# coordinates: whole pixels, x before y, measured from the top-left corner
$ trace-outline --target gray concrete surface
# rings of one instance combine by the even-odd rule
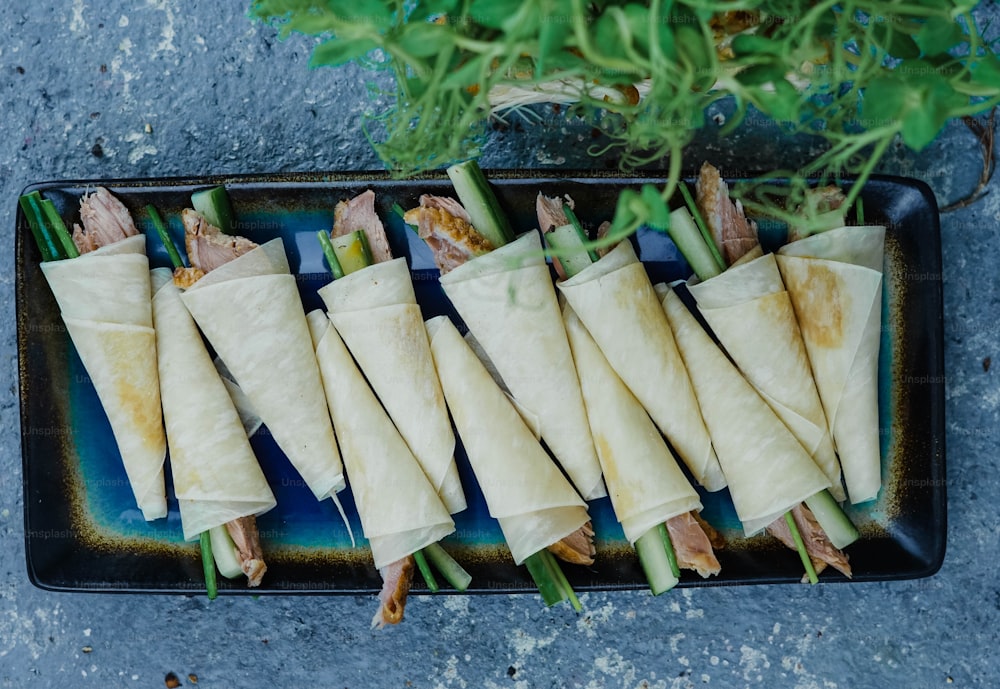
[[[192,0],[57,0],[51,3],[1,3],[0,13],[0,361],[0,687],[161,687],[171,672],[186,686],[213,687],[660,687],[794,687],[806,689],[993,687],[1000,678],[995,639],[1000,623],[1000,584],[995,570],[1000,530],[997,443],[1000,424],[1000,367],[1000,344],[1000,272],[994,267],[1000,241],[1000,179],[994,179],[983,202],[943,217],[949,526],[947,558],[939,574],[929,579],[869,584],[684,589],[656,599],[642,592],[586,594],[581,616],[563,606],[545,610],[535,596],[414,598],[404,625],[380,633],[367,630],[372,598],[290,597],[226,598],[210,604],[200,597],[54,594],[34,589],[25,575],[14,319],[13,234],[17,193],[28,183],[49,179],[127,177],[378,168],[378,162],[356,128],[366,102],[363,84],[352,70],[307,70],[308,40],[277,42],[274,31],[251,23],[243,15],[245,3],[196,3]],[[942,138],[918,156],[896,147],[882,171],[924,178],[944,203],[965,193],[979,172],[976,145],[963,126],[954,123]],[[566,145],[562,124],[551,120],[495,133],[483,165],[499,167],[603,166],[613,162]],[[694,147],[691,161],[705,156],[730,165],[751,165],[762,150],[739,145],[754,138],[752,127],[729,144],[707,136]],[[796,156],[796,148],[783,144],[762,154]]]

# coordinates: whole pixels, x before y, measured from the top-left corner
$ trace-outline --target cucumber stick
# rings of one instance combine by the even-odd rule
[[[658,527],[653,527],[637,539],[634,545],[653,595],[659,595],[673,588],[679,581],[673,570],[673,566],[669,557],[660,531]]]
[[[468,213],[474,228],[497,249],[515,238],[508,219],[502,210],[478,163],[474,159],[448,167],[447,172],[461,203]]]
[[[373,261],[366,235],[362,229],[349,234],[331,238],[331,242],[337,259],[345,275],[352,273],[371,265]]]
[[[222,575],[230,579],[240,577],[243,573],[240,564],[235,544],[229,535],[224,525],[210,528],[212,552],[217,568]]]
[[[192,194],[191,199],[194,210],[201,214],[210,224],[218,228],[225,234],[232,234],[234,227],[234,216],[228,194],[224,186],[218,186],[199,191]]]
[[[558,260],[567,278],[572,277],[593,263],[592,255],[585,247],[585,239],[578,228],[572,224],[567,224],[556,228],[544,234],[545,241],[552,251],[552,256]]]

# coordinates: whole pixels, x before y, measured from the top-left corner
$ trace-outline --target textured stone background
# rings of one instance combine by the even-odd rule
[[[196,3],[192,0],[56,0],[51,3],[0,2],[0,315],[0,678],[1,687],[158,687],[170,671],[203,687],[311,686],[524,687],[795,687],[810,689],[873,687],[992,687],[1000,675],[995,636],[1000,624],[1000,585],[994,568],[1000,534],[997,438],[1000,415],[997,366],[987,371],[983,360],[999,357],[1000,279],[993,263],[1000,237],[1000,179],[991,183],[988,197],[973,207],[943,216],[949,527],[948,555],[940,573],[926,580],[869,584],[685,589],[655,600],[643,592],[585,594],[586,614],[577,615],[564,606],[545,610],[535,596],[413,598],[404,625],[380,633],[367,630],[373,599],[312,597],[225,598],[210,604],[200,597],[48,594],[29,585],[24,562],[14,308],[13,235],[17,193],[27,184],[41,180],[379,168],[378,162],[356,129],[367,98],[358,74],[348,69],[308,71],[308,40],[277,41],[273,30],[249,23],[241,3]],[[583,167],[613,165],[613,160],[587,157],[572,128],[552,117],[537,125],[516,124],[492,136],[484,167]],[[930,183],[942,205],[971,189],[980,165],[974,140],[958,123],[920,156],[897,147],[881,171],[918,177]],[[732,169],[797,157],[801,149],[751,127],[724,143],[709,132],[692,148],[691,162],[707,157]]]

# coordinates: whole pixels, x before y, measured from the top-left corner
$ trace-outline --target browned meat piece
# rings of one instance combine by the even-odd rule
[[[793,518],[818,575],[828,564],[850,578],[852,574],[847,555],[833,546],[810,510],[803,503],[792,509]],[[796,550],[796,545],[783,515],[767,527],[767,531],[791,549]]]
[[[603,221],[598,227],[596,234],[596,240],[600,241],[608,236],[611,226],[611,221]],[[596,250],[599,257],[602,257],[611,251],[618,243],[610,244]]]
[[[173,277],[173,284],[180,289],[186,289],[190,287],[202,277],[206,274],[203,271],[197,268],[192,267],[188,268],[184,267],[179,267],[174,270]]]
[[[238,553],[243,573],[247,576],[248,586],[255,587],[259,585],[267,569],[264,559],[255,517],[251,515],[233,520],[225,524],[227,531],[233,540]]]
[[[666,523],[679,568],[695,571],[704,578],[717,574],[721,571],[721,567],[715,555],[710,537],[702,527],[703,521],[692,511],[669,519]]]
[[[543,233],[570,223],[563,209],[563,204],[569,205],[570,209],[575,210],[575,202],[567,195],[562,198],[556,197],[547,197],[539,192],[536,198],[536,214],[540,229]]]
[[[80,203],[80,214],[83,227],[78,224],[74,224],[72,239],[81,254],[109,245],[139,233],[126,207],[105,188],[99,186],[94,193],[82,197]]]
[[[593,564],[596,550],[593,544],[594,533],[591,522],[588,521],[576,531],[557,542],[547,547],[547,550],[560,559],[571,564],[589,565]]]
[[[475,230],[467,213],[460,203],[450,198],[421,195],[419,207],[406,212],[404,219],[408,224],[417,226],[419,236],[425,241],[432,251],[437,265],[442,275],[473,258],[493,250],[492,244]]]
[[[190,265],[206,273],[250,251],[259,245],[242,237],[224,234],[220,229],[209,224],[201,214],[191,209],[183,209],[182,220],[185,230],[185,244]]]
[[[730,201],[728,188],[716,168],[706,162],[702,165],[696,185],[696,203],[727,266],[731,265],[746,253],[759,245],[756,223],[747,219],[740,201]]]
[[[813,223],[818,223],[818,226],[798,225],[793,224],[789,229],[788,242],[792,242],[816,232],[843,226],[846,222],[844,211],[842,207],[847,198],[839,186],[829,185],[824,187],[812,188],[806,191],[804,203],[796,209],[798,215],[812,219]]]
[[[720,550],[726,548],[726,542],[724,537],[713,526],[703,519],[699,513],[695,512],[691,512],[692,517],[697,521],[708,538],[711,545],[714,550]]]
[[[331,236],[338,237],[360,230],[365,232],[374,263],[392,260],[392,255],[384,226],[374,209],[375,194],[371,189],[362,194],[348,201],[340,201],[335,208],[334,215],[334,223]]]
[[[372,628],[381,628],[387,624],[397,624],[402,621],[407,597],[416,565],[414,558],[411,555],[390,564],[379,570],[383,580],[383,586],[379,596],[380,606],[372,621]]]

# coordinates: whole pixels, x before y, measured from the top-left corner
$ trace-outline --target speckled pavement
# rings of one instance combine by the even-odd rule
[[[1000,676],[995,637],[1000,624],[1000,582],[995,569],[1000,546],[1000,452],[1000,270],[1000,178],[993,179],[982,202],[943,216],[947,442],[948,552],[939,574],[921,580],[862,584],[720,587],[678,590],[656,599],[644,592],[585,593],[583,615],[563,605],[546,610],[535,595],[413,597],[400,627],[370,632],[373,597],[228,597],[209,603],[204,597],[48,593],[30,585],[25,568],[14,302],[13,232],[17,195],[26,184],[42,180],[380,168],[357,126],[368,104],[362,77],[350,69],[307,70],[309,40],[277,41],[275,31],[245,19],[243,3],[196,3],[192,0],[56,0],[51,3],[0,3],[0,284],[2,383],[0,387],[0,687],[162,687],[171,672],[184,687],[429,687],[433,688],[624,687],[751,687],[815,689],[994,687]],[[533,124],[514,117],[492,134],[483,167],[614,167],[612,155],[588,156],[589,136],[553,115]],[[963,125],[954,122],[940,139],[918,156],[896,146],[880,170],[928,181],[943,206],[973,188],[981,164],[976,143]],[[751,123],[730,140],[719,140],[711,129],[692,147],[690,160],[711,159],[732,175],[761,159],[794,161],[806,144],[776,141],[765,125]]]

